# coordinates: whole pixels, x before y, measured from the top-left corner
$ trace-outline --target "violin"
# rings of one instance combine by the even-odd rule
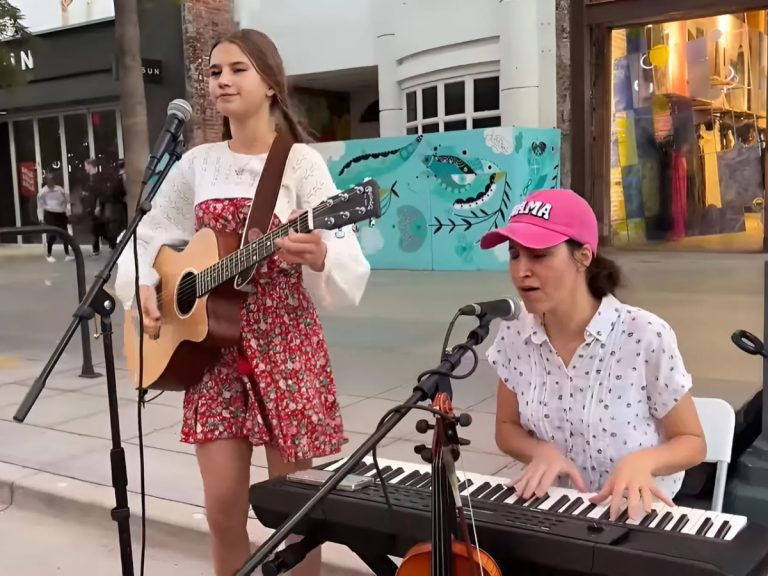
[[[459,456],[460,441],[456,427],[457,420],[465,422],[463,418],[455,418],[448,393],[439,392],[431,406],[440,413],[436,417],[431,452],[426,447],[422,457],[431,458],[432,470],[432,529],[431,540],[414,545],[407,553],[397,571],[395,576],[501,576],[501,571],[495,560],[478,546],[472,544],[455,474],[455,461]],[[430,429],[430,425],[423,425],[420,430]],[[457,527],[460,532],[460,539],[456,535]]]

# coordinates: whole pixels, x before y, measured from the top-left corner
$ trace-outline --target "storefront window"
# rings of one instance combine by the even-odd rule
[[[6,121],[0,124],[0,190],[13,190],[13,165],[11,161],[11,153],[9,125]],[[11,227],[16,226],[16,211],[14,199],[12,194],[0,194],[0,227]],[[3,235],[3,240],[6,241],[12,237]]]
[[[757,12],[618,29],[612,32],[611,214],[613,241],[617,246],[658,244],[688,249],[761,250],[763,243],[763,206],[765,197],[763,159],[765,153],[768,51],[765,10]]]
[[[16,157],[16,166],[18,187],[17,192],[21,219],[20,226],[26,226],[35,225],[39,223],[37,216],[37,198],[38,188],[37,159],[35,140],[35,133],[33,120],[13,121],[13,132]],[[22,238],[25,243],[39,243],[42,237],[27,235]]]
[[[86,205],[83,196],[83,186],[86,176],[84,163],[90,156],[90,149],[88,127],[88,116],[84,113],[64,115],[65,136],[67,155],[67,185],[70,196],[72,212],[70,219],[74,236],[82,244],[91,243],[92,229],[91,222],[87,216]]]

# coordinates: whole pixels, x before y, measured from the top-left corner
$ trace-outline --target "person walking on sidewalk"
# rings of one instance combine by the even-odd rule
[[[62,186],[56,184],[53,174],[46,174],[45,179],[45,184],[40,191],[37,198],[38,212],[38,218],[41,223],[67,230],[68,220],[68,214],[70,210],[70,200]],[[47,234],[47,253],[46,258],[48,262],[53,263],[57,260],[52,256],[52,249],[56,240],[57,234]],[[69,245],[63,241],[65,260],[70,261],[75,259],[69,251]]]

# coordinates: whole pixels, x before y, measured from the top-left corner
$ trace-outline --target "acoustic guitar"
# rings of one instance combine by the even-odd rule
[[[240,311],[247,292],[235,288],[235,279],[274,254],[276,250],[275,240],[287,236],[290,230],[306,233],[316,230],[334,230],[363,221],[381,217],[379,187],[374,180],[370,179],[333,196],[287,223],[275,228],[242,247],[240,234],[216,232],[207,228],[199,230],[182,251],[163,245],[152,265],[161,279],[158,285],[158,304],[162,319],[159,337],[153,340],[143,333],[135,307],[126,311],[124,327],[125,354],[130,375],[135,386],[160,390],[182,391],[200,381],[206,369],[220,357],[222,348],[237,345],[240,338]],[[139,338],[143,341],[143,369],[140,377]]]

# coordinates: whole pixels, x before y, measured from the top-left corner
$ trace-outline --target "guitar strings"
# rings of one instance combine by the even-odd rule
[[[198,278],[205,273],[214,274],[208,271],[226,261],[234,261],[229,259],[231,255],[221,260],[216,264],[202,270],[194,275],[183,280],[178,285],[178,290],[174,290],[177,294],[177,298],[187,298],[193,296],[197,297],[197,288]],[[298,224],[298,229],[304,224],[308,224],[308,215],[304,214],[298,218],[273,230],[251,243],[239,249],[235,253],[247,250],[252,253],[254,245],[268,241],[272,242],[281,235],[283,230],[293,228],[294,223]],[[169,290],[161,290],[157,298],[161,298],[169,295]],[[262,251],[257,247],[256,254]]]
[[[255,246],[257,256],[261,252],[261,248],[256,245],[266,243],[274,243],[274,240],[280,237],[285,229],[293,229],[297,231],[305,225],[308,227],[309,221],[309,213],[305,212],[295,219],[282,225],[224,258],[217,263],[197,273],[193,276],[183,280],[177,285],[178,289],[173,291],[177,293],[177,298],[189,298],[193,296],[197,299],[197,285],[198,279],[203,274],[227,261],[236,265],[240,264],[234,254],[246,251],[253,252]],[[313,218],[316,216],[323,217],[328,210],[336,205],[336,201],[330,198],[313,209]],[[158,301],[169,295],[169,290],[161,290],[158,294]]]

